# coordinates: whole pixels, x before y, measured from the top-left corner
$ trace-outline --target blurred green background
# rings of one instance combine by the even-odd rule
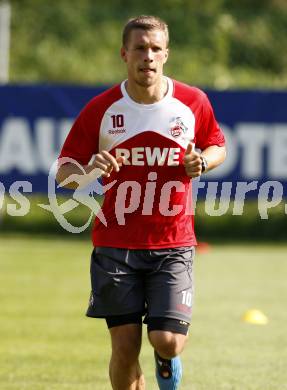
[[[12,23],[10,76],[12,82],[49,82],[82,83],[86,84],[119,82],[125,75],[125,68],[119,58],[122,27],[128,18],[140,14],[155,14],[166,20],[169,26],[171,39],[171,53],[166,72],[177,79],[200,86],[220,88],[281,88],[287,86],[287,0],[147,0],[143,2],[111,0],[107,1],[93,0],[72,1],[68,0],[12,0]]]

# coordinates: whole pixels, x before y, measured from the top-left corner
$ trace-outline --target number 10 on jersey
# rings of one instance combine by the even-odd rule
[[[111,116],[113,124],[113,128],[123,127],[124,125],[124,116],[121,114],[117,114],[119,115],[113,115]]]

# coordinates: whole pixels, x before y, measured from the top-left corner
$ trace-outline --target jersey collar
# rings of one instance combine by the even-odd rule
[[[126,100],[128,104],[133,106],[133,107],[142,109],[147,110],[156,108],[162,106],[173,94],[173,84],[172,80],[168,77],[164,76],[166,78],[168,85],[168,90],[166,94],[160,101],[150,104],[143,104],[135,102],[128,94],[126,90],[125,85],[127,80],[122,81],[121,86],[121,91],[125,100]]]

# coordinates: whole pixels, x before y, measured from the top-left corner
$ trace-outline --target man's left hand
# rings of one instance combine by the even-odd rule
[[[185,155],[183,159],[183,165],[184,165],[187,176],[192,177],[190,178],[195,178],[201,175],[202,171],[202,161],[200,157],[200,154],[194,150],[194,145],[191,143],[189,143],[186,150]]]

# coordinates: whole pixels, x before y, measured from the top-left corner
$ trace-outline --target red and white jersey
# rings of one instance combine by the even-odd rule
[[[168,82],[168,91],[164,98],[158,102],[146,105],[137,103],[130,98],[125,88],[125,81],[92,99],[84,108],[76,120],[64,144],[60,157],[70,157],[82,164],[87,164],[93,155],[104,149],[116,157],[125,156],[125,163],[118,173],[112,172],[110,178],[104,180],[104,184],[115,182],[105,195],[102,211],[106,221],[106,226],[96,217],[93,229],[93,245],[101,246],[136,249],[146,249],[167,248],[196,245],[191,207],[191,180],[187,177],[183,165],[183,159],[188,143],[192,142],[202,150],[212,145],[224,146],[224,136],[215,119],[212,108],[206,95],[200,90],[167,78]]]

